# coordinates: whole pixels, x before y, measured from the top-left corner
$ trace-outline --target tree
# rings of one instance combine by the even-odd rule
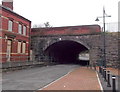
[[[44,24],[46,28],[48,27],[51,27],[49,23],[50,22],[47,22],[45,23]]]
[[[43,24],[35,24],[34,23],[33,28],[44,28],[46,26]]]
[[[50,22],[46,22],[42,24],[37,24],[33,25],[33,28],[46,28],[53,27],[48,23]]]

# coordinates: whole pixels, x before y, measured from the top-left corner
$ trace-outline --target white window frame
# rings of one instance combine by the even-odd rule
[[[22,24],[19,24],[18,27],[18,33],[21,34],[22,34]]]
[[[27,30],[26,26],[23,26],[23,35],[26,35]]]
[[[13,22],[14,21],[10,20],[8,22],[8,31],[11,31],[12,33],[13,27]]]
[[[25,53],[26,51],[26,43],[24,41],[22,44],[22,53]]]
[[[21,53],[22,46],[22,42],[19,41],[18,43],[18,47],[17,52],[20,53]]]

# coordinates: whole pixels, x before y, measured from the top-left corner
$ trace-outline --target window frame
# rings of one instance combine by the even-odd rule
[[[18,41],[17,52],[18,53],[23,53],[21,52],[22,46],[22,42],[20,41]]]
[[[8,20],[8,31],[12,32],[13,30],[13,21],[12,20]]]
[[[27,36],[25,35],[27,35],[26,31],[27,33],[27,28],[24,24],[23,29],[23,35]]]
[[[19,23],[18,26],[18,33],[21,34],[22,34],[22,24]]]
[[[25,54],[26,52],[26,42],[23,42],[22,45],[22,53]]]

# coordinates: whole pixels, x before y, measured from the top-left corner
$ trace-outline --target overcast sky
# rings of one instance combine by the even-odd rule
[[[32,25],[37,24],[42,24],[48,21],[53,27],[58,26],[70,26],[81,25],[85,25],[101,23],[102,21],[102,19],[99,20],[101,20],[100,22],[96,22],[95,20],[97,16],[102,16],[103,12],[103,7],[104,5],[107,14],[113,16],[109,18],[106,18],[106,23],[113,22],[117,22],[118,20],[118,1],[120,1],[120,0],[14,0],[14,11],[19,14],[32,21]],[[0,0],[1,1],[3,0]]]

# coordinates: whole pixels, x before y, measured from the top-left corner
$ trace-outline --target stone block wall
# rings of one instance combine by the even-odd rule
[[[65,36],[60,35],[56,36],[32,36],[31,43],[32,41],[32,48],[35,58],[35,60],[40,61],[42,60],[40,59],[44,59],[48,57],[45,57],[44,52],[48,47],[54,43],[58,42],[62,40],[62,41],[67,40],[71,40],[79,43],[83,45],[88,48],[90,56],[90,64],[92,65],[97,64],[99,65],[103,59],[103,52],[104,46],[103,42],[104,38],[102,33],[98,34],[88,35],[69,35],[71,36],[67,35]],[[118,67],[118,62],[119,64],[118,57],[118,37],[111,34],[106,34],[105,38],[106,38],[105,42],[106,48],[105,47],[106,51],[106,62],[108,66],[117,67]]]

